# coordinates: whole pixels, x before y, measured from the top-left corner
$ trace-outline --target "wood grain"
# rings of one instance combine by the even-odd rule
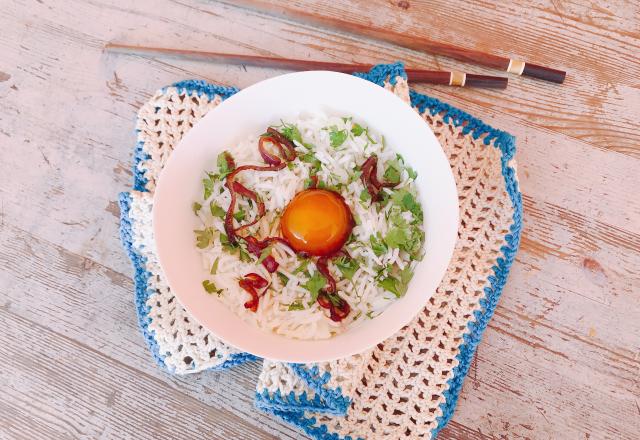
[[[104,42],[114,40],[228,52],[364,63],[402,59],[425,68],[469,70],[469,66],[445,58],[424,56],[403,48],[290,22],[219,2],[138,2],[46,0],[34,3],[12,1],[0,10],[0,105],[0,320],[4,325],[0,350],[10,363],[0,374],[0,421],[0,437],[19,438],[137,437],[228,438],[301,438],[294,429],[253,409],[253,388],[259,365],[249,364],[223,374],[203,374],[181,378],[166,375],[155,366],[137,330],[132,302],[131,269],[118,241],[116,193],[129,188],[135,112],[156,89],[181,79],[198,78],[243,87],[276,74],[279,70],[133,57],[119,58],[101,52]],[[428,32],[442,41],[459,34],[467,48],[494,49],[507,56],[522,54],[545,65],[561,58],[570,74],[563,87],[515,78],[504,92],[423,86],[418,89],[458,106],[517,136],[519,180],[524,195],[525,223],[522,246],[496,313],[478,350],[452,423],[439,436],[445,439],[526,438],[535,439],[588,438],[635,439],[640,431],[640,278],[640,184],[638,59],[638,4],[512,3],[507,7],[475,0],[451,6],[415,1],[345,1],[310,0],[272,3],[414,33]],[[149,407],[158,409],[149,420]]]
[[[493,95],[482,98],[477,95],[465,97],[467,101],[475,101],[507,113],[518,114],[521,118],[603,147],[639,157],[640,134],[637,129],[640,112],[640,88],[637,80],[640,74],[640,64],[635,54],[640,47],[638,22],[633,17],[640,15],[640,4],[622,1],[617,6],[601,5],[594,7],[582,2],[559,2],[543,0],[513,3],[506,7],[481,0],[462,2],[454,7],[443,3],[439,5],[424,1],[408,1],[409,7],[403,9],[404,2],[382,0],[310,1],[252,0],[279,10],[280,14],[305,12],[331,19],[348,19],[362,26],[371,26],[409,35],[424,36],[441,41],[454,41],[468,49],[489,50],[499,55],[524,59],[546,65],[554,65],[568,72],[565,87],[511,76],[510,93],[497,99]],[[400,59],[426,67],[449,68],[460,64],[448,58],[427,55],[384,44],[386,53],[392,56],[386,60]],[[358,51],[337,51],[326,47],[325,53],[346,57],[358,56]],[[490,74],[496,71],[465,66],[462,70]],[[385,52],[366,50],[366,56]]]

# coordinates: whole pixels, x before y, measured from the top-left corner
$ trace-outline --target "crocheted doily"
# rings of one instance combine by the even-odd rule
[[[309,365],[281,363],[265,360],[257,383],[256,406],[285,420],[315,439],[432,439],[452,416],[460,389],[476,347],[497,303],[519,244],[522,210],[516,175],[514,138],[508,134],[494,129],[465,113],[437,100],[410,90],[401,63],[377,66],[361,77],[387,88],[416,109],[433,130],[450,161],[458,189],[461,219],[459,237],[449,269],[435,294],[411,323],[394,336],[368,352],[332,362]],[[174,297],[166,283],[156,256],[151,221],[153,194],[160,171],[184,134],[204,115],[238,90],[197,81],[185,81],[160,90],[139,111],[137,126],[138,138],[134,156],[134,190],[120,195],[121,217],[121,238],[135,268],[136,306],[140,327],[158,364],[177,375],[211,369],[221,370],[256,357],[237,350],[218,340],[192,318]]]

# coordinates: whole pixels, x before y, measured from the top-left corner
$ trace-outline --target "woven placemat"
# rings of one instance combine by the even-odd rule
[[[288,364],[264,360],[256,391],[256,406],[285,420],[315,439],[363,439],[434,438],[452,416],[460,390],[476,347],[497,303],[519,244],[522,209],[516,174],[514,138],[449,105],[409,89],[401,63],[375,66],[369,73],[357,75],[390,90],[415,108],[435,133],[450,161],[458,189],[461,221],[458,240],[450,266],[436,293],[408,326],[370,351],[338,361],[316,364]],[[174,374],[185,374],[208,370],[223,370],[242,362],[257,359],[218,340],[190,317],[171,292],[165,281],[156,256],[151,220],[153,194],[159,174],[174,148],[186,132],[205,114],[238,90],[198,81],[184,81],[158,91],[139,111],[137,125],[138,142],[134,154],[134,189],[120,195],[121,217],[121,238],[135,268],[136,307],[141,330],[158,364]]]

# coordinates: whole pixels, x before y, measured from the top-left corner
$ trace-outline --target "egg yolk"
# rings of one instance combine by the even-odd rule
[[[353,218],[350,210],[343,198],[339,194],[332,191],[317,189],[308,189],[297,194],[286,208],[282,216],[280,225],[282,233],[295,251],[317,256],[327,256],[339,251],[348,238],[353,227]]]

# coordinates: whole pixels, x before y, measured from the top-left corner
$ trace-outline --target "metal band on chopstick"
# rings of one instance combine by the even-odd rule
[[[452,86],[457,86],[464,87],[466,80],[466,73],[457,71],[452,71],[450,77],[449,85]]]
[[[518,75],[522,75],[526,63],[523,61],[512,59],[510,59],[509,64],[507,70],[508,73],[512,73]]]

